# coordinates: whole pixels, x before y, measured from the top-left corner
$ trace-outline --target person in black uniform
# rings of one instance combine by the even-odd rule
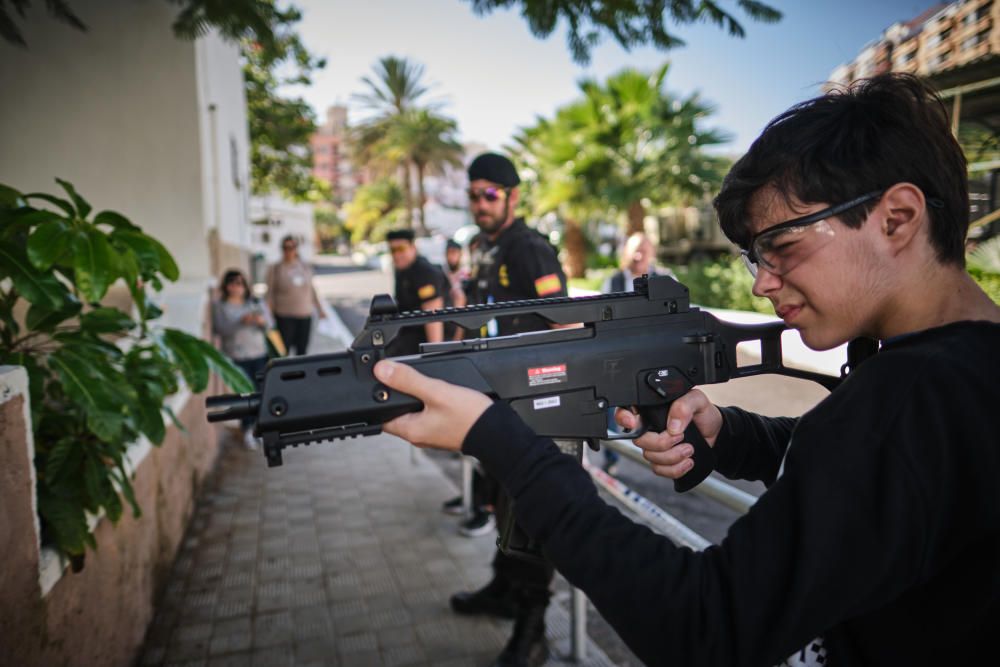
[[[506,157],[493,153],[484,153],[473,160],[468,169],[470,209],[481,232],[476,243],[476,261],[470,281],[470,304],[479,304],[567,295],[566,278],[554,250],[545,237],[527,226],[523,218],[515,217],[520,179],[514,166]],[[544,664],[549,652],[545,637],[545,612],[551,595],[550,586],[554,571],[550,564],[507,556],[497,549],[493,562],[494,577],[486,586],[478,591],[457,593],[451,597],[452,609],[461,614],[490,614],[515,618],[514,632],[494,664],[498,667],[515,667]],[[507,335],[549,328],[548,322],[536,315],[528,314],[498,318],[486,325],[486,336]],[[497,506],[499,488],[492,478],[485,474],[482,487]],[[481,514],[472,518],[472,522],[482,518]]]
[[[450,285],[442,270],[419,254],[414,243],[414,232],[408,228],[390,231],[386,236],[395,271],[395,298],[400,312],[441,309],[450,303],[449,297]],[[426,342],[441,342],[444,338],[444,325],[438,322],[419,327],[405,327],[387,349],[388,356],[399,356],[419,353],[419,344]]]
[[[997,662],[996,632],[1000,625],[1000,412],[995,408],[1000,361],[1000,309],[966,272],[964,250],[970,215],[966,160],[941,100],[928,85],[912,75],[886,73],[797,105],[773,120],[732,169],[714,203],[723,230],[743,251],[756,295],[769,298],[778,314],[812,349],[827,350],[859,337],[881,340],[879,352],[856,366],[830,395],[799,418],[761,416],[733,407],[717,407],[697,388],[671,404],[663,433],[647,432],[635,441],[657,474],[674,480],[690,471],[692,450],[682,433],[692,423],[713,448],[716,471],[731,478],[762,480],[768,488],[721,542],[698,553],[675,545],[603,502],[586,473],[546,439],[534,436],[506,403],[424,376],[410,366],[382,360],[373,370],[381,383],[424,401],[424,410],[384,423],[384,430],[416,443],[475,455],[512,494],[518,521],[569,581],[581,588],[645,665],[764,666],[779,665],[900,665],[930,667]],[[622,427],[637,427],[634,414],[618,411]]]

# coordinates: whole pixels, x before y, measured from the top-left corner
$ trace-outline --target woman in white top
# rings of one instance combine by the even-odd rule
[[[225,273],[220,284],[220,299],[213,303],[212,316],[213,333],[220,339],[220,349],[242,369],[256,383],[256,375],[265,369],[268,359],[266,331],[273,326],[270,314],[265,304],[252,296],[247,279],[241,271],[233,269]],[[253,418],[246,418],[241,421],[244,443],[250,450],[257,446],[252,432]]]

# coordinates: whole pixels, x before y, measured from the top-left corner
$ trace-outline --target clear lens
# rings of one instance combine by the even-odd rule
[[[754,239],[752,254],[763,267],[776,275],[784,275],[795,268],[803,261],[831,241],[834,236],[834,228],[824,219],[807,225],[777,229],[772,233],[766,231]],[[751,274],[756,275],[756,271],[751,268]]]

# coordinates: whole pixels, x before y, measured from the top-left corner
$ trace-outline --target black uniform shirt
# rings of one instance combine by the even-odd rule
[[[424,303],[439,298],[447,300],[449,287],[448,280],[441,269],[419,254],[411,266],[403,270],[395,271],[395,296],[400,312],[419,311]],[[388,351],[391,356],[419,353],[419,343],[427,342],[425,328],[421,326],[404,328],[389,347]]]
[[[491,243],[484,236],[482,242],[486,244],[481,250],[472,281],[473,292],[471,299],[473,303],[485,303],[564,296],[568,295],[566,278],[553,248],[542,235],[528,227],[522,218],[518,218]],[[549,328],[547,321],[538,316],[528,314],[497,318],[499,336]]]

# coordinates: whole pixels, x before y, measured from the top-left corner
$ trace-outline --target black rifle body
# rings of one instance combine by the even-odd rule
[[[746,326],[722,322],[709,313],[689,306],[687,288],[667,276],[635,279],[635,292],[586,297],[543,299],[430,311],[397,313],[389,296],[375,297],[368,323],[349,349],[341,353],[277,359],[266,368],[261,394],[208,398],[211,422],[251,415],[256,417],[255,433],[262,437],[268,465],[281,465],[283,448],[319,441],[380,433],[382,424],[404,413],[422,409],[420,400],[389,389],[375,379],[372,369],[400,328],[447,320],[474,331],[494,317],[533,312],[556,324],[580,326],[506,336],[423,345],[421,354],[393,358],[431,377],[473,389],[507,402],[538,435],[594,441],[608,437],[607,420],[609,406],[635,406],[648,429],[662,431],[668,405],[697,385],[725,382],[733,378],[772,373],[814,380],[832,390],[840,378],[784,367],[781,354],[782,322]],[[681,492],[704,480],[714,466],[711,450],[692,425],[684,438],[695,446],[694,468],[674,484]],[[758,364],[738,366],[736,352],[738,342],[758,341],[762,358]]]

